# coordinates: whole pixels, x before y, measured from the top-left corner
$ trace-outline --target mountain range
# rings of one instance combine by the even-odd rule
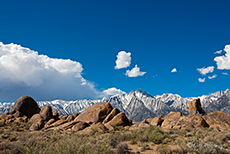
[[[198,97],[190,97],[184,98],[177,94],[173,94],[169,93],[161,95],[152,96],[148,93],[139,89],[130,92],[130,93],[109,97],[105,97],[101,99],[95,100],[88,100],[90,99],[71,101],[58,100],[50,101],[39,101],[37,102],[40,108],[47,105],[51,105],[53,110],[58,110],[59,114],[66,115],[73,114],[76,112],[80,113],[90,106],[98,102],[107,102],[111,104],[114,108],[118,108],[120,111],[126,113],[127,117],[135,121],[141,121],[141,120],[153,117],[160,115],[164,116],[168,114],[168,113],[172,111],[177,112],[181,112],[185,115],[189,114],[188,113],[188,106],[189,102]],[[225,91],[220,91],[207,95],[199,96],[200,100],[201,100],[202,108],[208,113],[215,111],[220,111],[224,112],[230,116],[230,90],[226,89]],[[14,102],[10,103],[0,103],[0,114],[10,111],[14,104]]]

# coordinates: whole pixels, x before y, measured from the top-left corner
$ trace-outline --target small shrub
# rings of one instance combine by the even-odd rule
[[[125,132],[127,131],[121,133],[122,137],[122,141],[127,141],[132,139],[132,137],[130,132]]]
[[[148,142],[149,138],[148,139],[148,135],[144,134],[144,135],[140,137],[140,141],[143,142]]]
[[[137,141],[133,139],[131,139],[130,144],[135,145],[133,144],[137,144]]]
[[[143,142],[147,142],[150,141],[156,144],[158,144],[162,143],[162,142],[165,138],[166,137],[166,133],[160,129],[160,128],[156,126],[151,126],[150,124],[150,126],[145,128],[141,128],[137,130],[136,130],[131,134],[132,138],[133,139],[137,141]]]
[[[141,152],[148,150],[150,150],[150,146],[149,145],[145,143],[146,144],[143,144],[141,148]]]
[[[117,145],[116,150],[117,148],[117,153],[120,154],[126,154],[124,153],[128,152],[128,147],[127,143],[121,143]]]
[[[162,142],[164,144],[166,144],[173,141],[173,140],[169,138],[165,138]]]
[[[162,145],[157,146],[157,149],[156,150],[161,154],[171,154],[172,152],[170,148],[171,147],[169,147],[166,145],[160,144]]]
[[[111,125],[114,129],[114,131],[119,131],[124,130],[126,129],[122,126],[117,126],[113,124]]]
[[[161,141],[163,141],[165,137],[165,133],[159,128],[157,127],[156,129],[149,134],[149,140],[156,144],[159,144],[163,142]]]
[[[228,132],[224,133],[224,134],[226,138],[226,139],[230,140],[230,132]]]
[[[2,154],[6,153],[4,154],[10,154],[8,153],[13,154],[21,154],[21,149],[22,151],[21,147],[22,146],[16,143],[13,144],[6,142],[2,143],[0,143],[0,153]]]
[[[216,144],[212,142],[205,142],[198,139],[199,138],[191,137],[193,138],[189,138],[187,141],[188,152],[194,153],[211,154],[222,154],[229,153],[220,145]]]
[[[176,141],[177,144],[180,145],[187,142],[186,141],[186,140],[182,138],[177,138]]]
[[[119,143],[119,142],[117,138],[116,139],[115,135],[111,135],[110,138],[110,144],[114,149]]]
[[[90,134],[90,135],[94,135],[98,133],[99,131],[96,129],[92,128]]]

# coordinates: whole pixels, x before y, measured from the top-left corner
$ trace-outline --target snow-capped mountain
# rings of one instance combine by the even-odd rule
[[[184,98],[177,94],[173,94],[169,93],[161,95],[154,96],[154,97],[140,89],[137,90],[134,90],[129,93],[110,97],[106,97],[98,100],[91,100],[87,99],[83,100],[69,101],[58,100],[50,101],[39,101],[38,104],[40,108],[47,105],[51,105],[53,110],[58,110],[59,114],[67,115],[69,114],[73,114],[76,112],[80,113],[90,106],[98,102],[108,102],[114,107],[118,108],[121,112],[125,112],[128,117],[134,121],[141,121],[141,120],[159,115],[165,116],[171,111],[178,111],[184,114],[188,114],[188,103],[197,97],[192,97]],[[207,113],[212,112],[217,110],[222,111],[229,115],[230,115],[230,90],[228,89],[225,91],[220,91],[207,95],[200,96],[202,106]],[[0,114],[10,111],[14,103],[0,103]]]

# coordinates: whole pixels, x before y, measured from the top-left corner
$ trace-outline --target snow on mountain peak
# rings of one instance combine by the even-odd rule
[[[90,99],[71,101],[58,100],[50,101],[41,101],[37,102],[40,108],[47,105],[51,105],[53,110],[58,110],[59,114],[65,114],[63,115],[73,114],[76,112],[80,113],[90,106],[98,102],[108,102],[114,107],[118,108],[121,112],[125,112],[129,118],[133,118],[133,120],[140,120],[144,118],[147,118],[151,116],[161,115],[163,116],[167,114],[171,111],[178,111],[184,114],[188,114],[188,106],[189,102],[198,97],[190,97],[184,98],[177,94],[168,93],[160,95],[152,96],[148,93],[139,89],[131,91],[130,93],[109,97],[105,97],[99,100],[88,100]],[[230,90],[226,89],[225,91],[218,91],[214,93],[207,95],[203,95],[199,97],[201,101],[202,107],[207,109],[211,103],[215,103],[218,99],[224,95],[230,98]],[[10,111],[14,103],[0,103],[0,114]]]

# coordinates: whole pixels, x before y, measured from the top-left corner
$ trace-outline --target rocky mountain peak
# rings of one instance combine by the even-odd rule
[[[170,111],[176,112],[180,112],[187,116],[189,112],[188,106],[190,101],[191,101],[196,97],[188,97],[184,98],[177,94],[168,93],[160,95],[152,96],[148,93],[140,89],[138,89],[130,92],[130,93],[109,97],[105,97],[101,99],[95,100],[86,100],[88,99],[83,100],[69,101],[60,100],[48,101],[44,101],[38,102],[38,106],[41,108],[49,104],[53,109],[57,110],[59,114],[64,115],[72,115],[76,111],[79,113],[83,112],[85,109],[94,104],[100,102],[106,102],[110,103],[113,107],[118,109],[126,114],[128,118],[130,118],[136,121],[140,121],[147,118],[159,115],[166,116]],[[208,95],[204,95],[196,98],[199,98],[202,106],[204,110],[208,113],[218,110],[230,115],[230,90],[226,89],[225,91],[218,91],[214,93]],[[2,114],[10,111],[14,104],[15,103],[0,103],[0,114]]]
[[[224,92],[224,94],[228,94],[229,96],[230,92],[230,89],[226,89]]]
[[[140,90],[142,89],[136,89],[138,90],[134,90],[127,94],[128,95],[132,95],[139,98],[146,97],[152,97],[152,98],[154,97],[145,91]]]

